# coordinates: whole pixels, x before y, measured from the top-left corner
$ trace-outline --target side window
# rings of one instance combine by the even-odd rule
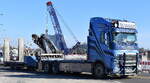
[[[104,38],[105,42],[105,45],[109,46],[108,45],[108,34],[107,33],[103,34],[106,36],[104,36],[105,40]]]
[[[110,31],[108,34],[108,41],[109,49],[113,49],[112,42],[112,33]]]
[[[100,41],[101,43],[105,43],[105,33],[103,32],[101,32],[100,37]]]

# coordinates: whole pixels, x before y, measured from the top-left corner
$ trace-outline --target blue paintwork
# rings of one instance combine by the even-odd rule
[[[122,44],[116,44],[112,42],[113,38],[112,33],[114,32],[131,33],[137,33],[137,30],[135,29],[120,28],[116,28],[112,27],[112,20],[116,20],[114,19],[107,19],[99,17],[94,17],[96,18],[91,18],[90,22],[90,26],[88,40],[88,60],[92,62],[94,62],[99,61],[103,63],[108,70],[110,70],[110,72],[116,73],[116,71],[119,71],[119,67],[118,70],[115,63],[114,64],[115,60],[115,57],[119,55],[120,54],[124,54],[124,53],[128,54],[133,53],[131,54],[135,53],[135,56],[137,52],[138,54],[137,48],[138,48],[137,44],[126,44],[128,43]],[[104,43],[100,41],[101,37],[101,35],[104,31],[104,33],[109,33],[107,34],[108,38],[107,36],[108,43],[109,45],[107,45]],[[112,46],[109,46],[110,44]]]
[[[24,56],[24,64],[25,62],[26,66],[31,67],[37,67],[37,62],[38,62],[35,56]]]
[[[54,8],[52,4],[51,5],[47,5],[47,9],[50,15],[53,26],[55,32],[55,36],[56,38],[54,44],[55,42],[55,44],[59,50],[64,52],[65,53],[66,53],[68,48],[67,47],[66,43],[64,39],[64,37],[62,33],[62,32],[58,19]]]

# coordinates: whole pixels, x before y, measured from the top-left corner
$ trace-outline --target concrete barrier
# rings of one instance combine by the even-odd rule
[[[10,44],[9,39],[4,39],[3,54],[4,54],[4,61],[9,61],[10,59],[9,52],[10,54]]]
[[[18,41],[18,50],[19,62],[24,62],[24,39],[23,38],[19,38]]]

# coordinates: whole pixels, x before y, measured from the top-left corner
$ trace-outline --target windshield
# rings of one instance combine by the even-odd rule
[[[118,42],[119,44],[119,42],[128,43],[135,43],[136,41],[136,34],[134,33],[115,33],[113,34],[114,36],[114,42]]]

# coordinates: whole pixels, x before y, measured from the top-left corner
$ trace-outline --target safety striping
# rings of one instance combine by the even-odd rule
[[[150,71],[150,61],[141,61],[139,67],[140,70],[143,71]]]

